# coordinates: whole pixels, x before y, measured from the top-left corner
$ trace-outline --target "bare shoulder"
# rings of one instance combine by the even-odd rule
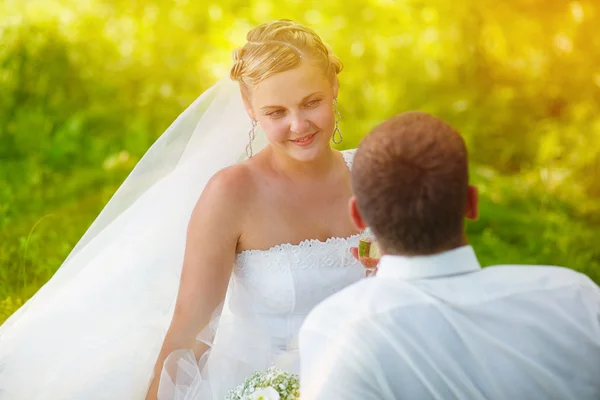
[[[242,163],[224,168],[212,176],[207,183],[195,206],[191,222],[205,223],[206,218],[213,219],[218,217],[221,224],[225,225],[228,221],[235,222],[241,222],[240,218],[243,216],[245,208],[250,204],[255,193],[256,184],[253,171],[246,165]]]
[[[252,195],[255,184],[255,174],[249,166],[243,163],[233,165],[225,168],[216,173],[208,182],[203,192],[203,196],[210,196],[220,201],[233,202],[240,200],[248,200],[248,196]]]

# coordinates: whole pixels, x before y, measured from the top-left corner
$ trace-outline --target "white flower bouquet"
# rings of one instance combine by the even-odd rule
[[[297,375],[288,373],[274,367],[265,370],[256,372],[246,379],[245,382],[229,392],[225,400],[295,400],[299,399],[299,380]]]

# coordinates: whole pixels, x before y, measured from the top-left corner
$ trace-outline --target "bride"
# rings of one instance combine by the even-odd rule
[[[295,337],[306,315],[320,301],[366,275],[349,250],[360,238],[347,213],[347,202],[351,195],[349,170],[353,151],[338,152],[330,147],[330,139],[337,143],[342,139],[337,109],[338,75],[343,64],[311,29],[284,19],[259,26],[248,32],[246,44],[235,53],[229,80],[222,80],[197,99],[153,145],[65,261],[53,278],[0,328],[0,399],[155,399],[220,399],[253,372],[274,365],[292,372],[299,371]]]

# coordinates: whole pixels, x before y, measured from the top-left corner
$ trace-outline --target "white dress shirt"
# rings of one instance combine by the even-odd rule
[[[303,400],[322,399],[340,400],[347,399],[373,400],[392,399],[500,399],[504,400],[539,399],[600,399],[600,288],[586,276],[566,268],[545,266],[495,266],[482,269],[472,248],[465,246],[442,254],[414,257],[384,256],[380,262],[377,275],[354,284],[324,301],[310,313],[300,332],[301,392]]]

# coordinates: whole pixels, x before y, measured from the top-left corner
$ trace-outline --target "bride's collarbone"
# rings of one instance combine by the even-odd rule
[[[351,194],[340,188],[331,188],[331,191],[309,191],[283,190],[276,193],[264,193],[255,195],[252,204],[248,204],[248,213],[239,245],[240,250],[254,249],[259,250],[266,250],[281,244],[298,244],[306,240],[312,239],[324,241],[332,237],[349,237],[356,233],[356,229],[352,224],[347,209],[348,200]]]
[[[335,183],[336,182],[325,185],[273,185],[265,188],[257,197],[261,211],[270,215],[279,214],[286,219],[298,219],[302,221],[309,219],[313,219],[321,221],[329,219],[339,219],[340,214],[347,215],[347,205],[351,195],[351,188],[343,182]]]

